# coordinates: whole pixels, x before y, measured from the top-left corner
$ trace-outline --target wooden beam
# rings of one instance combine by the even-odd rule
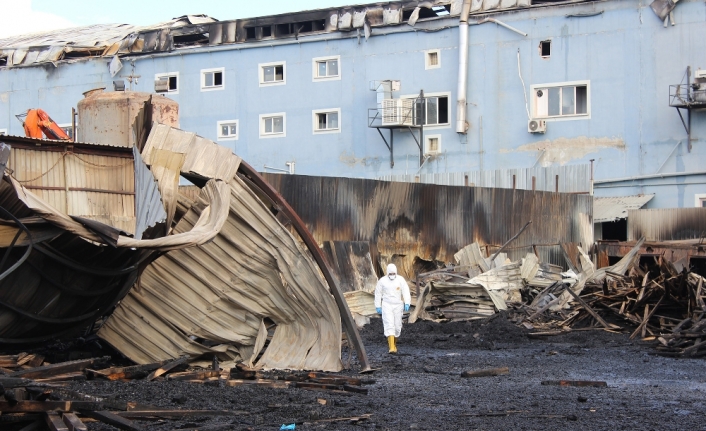
[[[108,356],[100,358],[95,358],[65,362],[17,371],[11,374],[10,377],[18,377],[36,379],[47,378],[61,374],[82,371],[96,363],[109,361],[111,358]]]
[[[482,377],[504,375],[509,374],[509,367],[499,367],[501,368],[496,368],[477,370],[464,371],[461,375],[461,377],[469,378],[476,377]]]
[[[73,413],[64,413],[62,416],[62,420],[67,427],[69,431],[86,431],[88,430],[85,424]]]
[[[56,412],[45,412],[45,421],[50,431],[69,431],[69,429],[62,420]]]
[[[157,377],[158,377],[179,366],[187,363],[189,357],[185,356],[178,359],[168,363],[155,370],[146,377],[146,381],[150,381]]]
[[[108,411],[101,411],[81,410],[80,413],[86,416],[97,420],[125,431],[142,431],[142,428],[129,419],[123,418],[115,414]]]
[[[571,289],[568,284],[565,286],[565,290],[569,292],[572,297],[578,302],[579,302],[584,309],[590,314],[603,326],[607,329],[611,329],[613,328],[593,310],[582,298]]]

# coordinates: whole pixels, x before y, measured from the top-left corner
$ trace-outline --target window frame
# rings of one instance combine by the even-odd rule
[[[60,123],[62,124],[57,123],[57,126],[63,130],[72,140],[76,141],[75,137],[71,136],[70,130],[71,132],[72,130],[72,124],[70,123]],[[69,129],[68,131],[65,129]]]
[[[429,70],[442,68],[441,67],[441,50],[439,49],[433,49],[429,50],[425,50],[424,52],[425,66],[425,70]],[[437,57],[437,64],[435,65],[431,65],[430,62],[430,54],[433,54],[431,53],[436,53]]]
[[[217,91],[225,89],[225,67],[218,68],[200,69],[200,81],[201,83],[200,88],[202,92],[207,91]],[[217,72],[221,72],[222,82],[220,86],[205,86],[205,77],[207,73],[215,73]]]
[[[312,110],[312,131],[314,135],[324,134],[341,133],[342,126],[341,119],[341,108],[330,108],[328,109],[324,109]],[[338,116],[338,127],[335,129],[318,129],[318,114],[328,114],[330,113],[336,113]]]
[[[702,203],[702,202],[706,201],[706,194],[695,194],[695,207],[701,208],[704,207]]]
[[[330,81],[341,80],[342,71],[341,66],[341,62],[340,55],[332,56],[318,57],[312,58],[312,81],[317,82]],[[338,75],[332,76],[318,76],[318,63],[325,61],[329,61],[332,60],[336,60],[338,63]]]
[[[450,128],[452,123],[452,101],[451,92],[434,92],[430,93],[424,93],[425,99],[436,97],[446,97],[448,100],[448,123],[439,123],[431,125],[425,124],[423,129],[428,130]],[[414,99],[418,98],[419,94],[413,95],[404,95],[399,98],[406,99]],[[426,108],[426,101],[425,103],[425,110]]]
[[[440,134],[434,134],[430,135],[425,135],[424,138],[424,155],[428,155],[432,156],[441,154],[442,152],[442,138]],[[437,151],[433,152],[432,153],[429,149],[429,140],[431,140],[432,139],[437,139],[438,141],[438,147]]]
[[[280,112],[276,113],[260,114],[259,117],[259,135],[260,139],[279,138],[286,137],[286,112]],[[283,132],[279,133],[265,133],[265,119],[270,118],[281,117],[282,117],[283,128]]]
[[[532,119],[539,119],[549,121],[563,121],[586,120],[591,119],[591,89],[590,80],[583,80],[579,81],[572,81],[552,83],[530,85],[530,92],[531,114]],[[576,114],[553,116],[539,117],[537,111],[537,98],[536,94],[537,90],[544,89],[566,87],[571,87],[586,86],[586,114]],[[561,105],[561,98],[560,100],[560,107]]]
[[[177,71],[178,72],[173,72],[159,73],[155,74],[155,81],[165,77],[169,78],[170,77],[176,77],[177,84],[176,89],[177,90],[170,90],[168,89],[166,93],[174,95],[179,94],[180,80],[179,72]]]
[[[239,119],[234,119],[232,120],[227,120],[217,121],[217,141],[231,141],[239,139],[240,132]],[[231,124],[235,124],[236,128],[236,135],[230,135],[224,136],[221,134],[221,130],[222,126]]]
[[[259,87],[266,87],[282,85],[286,85],[287,75],[287,70],[286,61],[274,61],[276,62],[262,63],[258,63],[258,71]],[[264,82],[264,68],[270,66],[280,66],[280,64],[283,68],[283,77],[282,81]]]

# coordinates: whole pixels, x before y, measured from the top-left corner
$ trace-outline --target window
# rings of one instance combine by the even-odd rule
[[[163,73],[155,75],[155,81],[160,80],[167,81],[167,88],[166,92],[174,94],[178,94],[178,90],[179,74],[178,72],[171,72],[169,73]]]
[[[336,108],[334,109],[316,110],[312,111],[313,119],[313,130],[314,134],[329,133],[340,133],[341,128],[340,121],[340,108]]]
[[[441,135],[429,135],[425,137],[425,144],[424,153],[428,155],[435,155],[441,153]]]
[[[238,140],[239,124],[239,120],[227,120],[225,121],[219,121],[217,124],[217,135],[219,141],[228,140]]]
[[[274,114],[260,114],[260,138],[269,138],[286,137],[286,113],[276,113]]]
[[[551,54],[551,40],[546,40],[548,41],[544,41],[540,42],[539,49],[540,56],[543,58],[549,58]]]
[[[545,85],[535,85],[531,87],[533,106],[533,118],[554,118],[575,117],[590,118],[590,102],[589,83],[587,82],[573,82]]]
[[[423,123],[425,127],[440,127],[449,126],[450,108],[449,103],[450,97],[450,93],[430,93],[425,95],[425,99],[421,110],[415,107],[415,124],[419,125]],[[416,99],[418,95],[410,95],[401,97],[407,99]]]
[[[706,194],[695,194],[695,206],[698,207],[706,207]]]
[[[425,51],[425,70],[432,69],[436,69],[441,67],[440,50],[436,49],[437,50],[433,50]]]
[[[73,140],[74,140],[73,131],[72,125],[70,123],[66,123],[64,124],[57,124],[59,128],[60,128],[65,132],[67,136]]]
[[[259,64],[259,76],[260,86],[279,85],[284,85],[286,82],[286,62],[276,62],[274,63]]]
[[[313,59],[313,77],[314,81],[331,80],[340,80],[340,56],[333,57],[321,57]]]
[[[224,68],[219,68],[215,69],[201,69],[201,90],[203,91],[222,90],[224,87]]]

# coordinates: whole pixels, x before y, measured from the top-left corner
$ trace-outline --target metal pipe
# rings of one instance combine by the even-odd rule
[[[528,34],[498,20],[493,18],[487,18],[482,20],[475,23],[471,23],[471,25],[478,25],[483,24],[488,22],[492,22],[497,24],[508,29],[525,37],[529,36],[528,35]]]
[[[467,117],[467,92],[468,70],[468,41],[469,37],[468,22],[468,18],[471,6],[471,0],[464,0],[459,23],[459,61],[457,91],[457,107],[456,132],[465,134],[468,128]]]
[[[594,180],[594,184],[605,184],[621,182],[627,181],[647,179],[658,178],[665,178],[683,176],[687,176],[706,175],[706,171],[693,171],[691,172],[681,172],[658,174],[641,175],[635,176],[627,177],[604,180]]]
[[[264,164],[264,169],[269,169],[284,172],[290,173],[290,170],[288,169],[284,169],[272,167],[265,165]]]

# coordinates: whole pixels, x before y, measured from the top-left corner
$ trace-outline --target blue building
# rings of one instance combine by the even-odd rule
[[[86,90],[102,87],[161,93],[180,103],[180,126],[229,147],[258,170],[313,175],[373,178],[444,178],[451,183],[486,185],[474,180],[487,171],[524,172],[545,168],[566,174],[535,182],[535,176],[509,175],[501,186],[577,192],[594,191],[596,196],[610,197],[654,194],[646,208],[706,206],[706,113],[706,63],[706,7],[702,0],[665,1],[619,0],[587,1],[471,0],[438,0],[431,2],[399,1],[220,22],[204,16],[188,16],[145,29],[126,25],[100,25],[0,40],[0,133],[23,134],[15,115],[35,106],[45,109],[62,127],[71,125],[71,112]]]

